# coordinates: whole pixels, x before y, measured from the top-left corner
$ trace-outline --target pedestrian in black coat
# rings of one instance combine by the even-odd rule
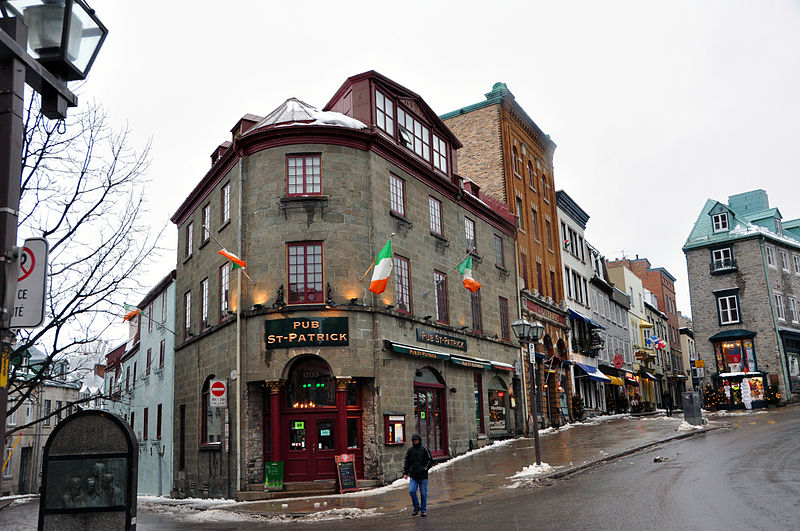
[[[428,471],[433,465],[433,460],[430,451],[423,445],[419,434],[412,435],[412,445],[407,451],[405,456],[403,474],[404,479],[410,479],[409,493],[412,500],[413,508],[412,516],[415,516],[421,512],[421,516],[425,518],[427,511],[427,501]],[[420,492],[420,500],[417,499],[417,492],[418,488]]]

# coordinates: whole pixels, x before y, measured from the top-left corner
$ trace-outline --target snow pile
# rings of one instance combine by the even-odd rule
[[[363,509],[355,508],[336,508],[338,509],[333,509],[314,513],[301,519],[305,521],[320,521],[346,519],[374,516],[378,515],[376,508]]]
[[[507,479],[526,479],[543,475],[554,471],[554,468],[547,463],[542,463],[538,465],[535,463],[525,467],[514,475]]]
[[[700,430],[704,428],[704,426],[702,425],[695,425],[691,424],[684,420],[676,429],[676,431],[687,431]]]
[[[212,509],[203,511],[194,511],[185,514],[180,520],[188,522],[243,522],[262,521],[266,518],[257,515],[217,509]]]
[[[479,453],[499,448],[511,443],[516,439],[507,439],[495,442],[490,445],[475,449],[464,454],[460,455],[442,463],[436,465],[429,470],[431,471],[439,470],[451,465],[453,463],[473,456]],[[541,429],[539,433],[543,433]]]
[[[401,477],[390,484],[384,486],[361,491],[357,491],[340,494],[337,496],[343,498],[361,497],[365,497],[383,494],[393,490],[409,486],[409,480]]]
[[[325,125],[349,128],[359,130],[368,127],[360,121],[338,112],[330,111],[322,111],[311,105],[294,98],[289,98],[285,102],[252,128],[248,133],[264,127],[274,126],[279,127],[303,125]]]

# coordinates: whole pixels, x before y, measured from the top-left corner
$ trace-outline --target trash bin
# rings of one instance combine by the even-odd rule
[[[684,392],[682,395],[682,407],[684,414],[684,420],[693,425],[703,425],[703,421],[701,409],[701,404],[700,397],[698,392]]]

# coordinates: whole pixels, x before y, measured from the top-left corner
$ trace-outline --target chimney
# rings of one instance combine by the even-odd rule
[[[105,370],[105,365],[101,364],[95,364],[94,371],[96,376],[101,377],[99,378],[104,378]]]

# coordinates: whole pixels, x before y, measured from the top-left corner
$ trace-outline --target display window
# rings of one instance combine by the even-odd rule
[[[287,407],[294,408],[336,407],[336,389],[328,366],[324,361],[315,359],[300,362],[293,367],[287,382]]]
[[[757,372],[757,367],[753,343],[752,339],[745,339],[743,340],[731,340],[715,343],[715,355],[718,372],[722,373],[731,372]]]
[[[750,377],[731,379],[726,378],[722,379],[720,386],[724,393],[729,405],[734,406],[745,405],[747,401],[751,402],[765,400],[764,379],[761,375],[756,377]]]
[[[494,377],[491,382],[490,388],[488,391],[489,417],[489,427],[490,431],[505,431],[507,428],[507,418],[508,396],[506,385],[501,379]]]

